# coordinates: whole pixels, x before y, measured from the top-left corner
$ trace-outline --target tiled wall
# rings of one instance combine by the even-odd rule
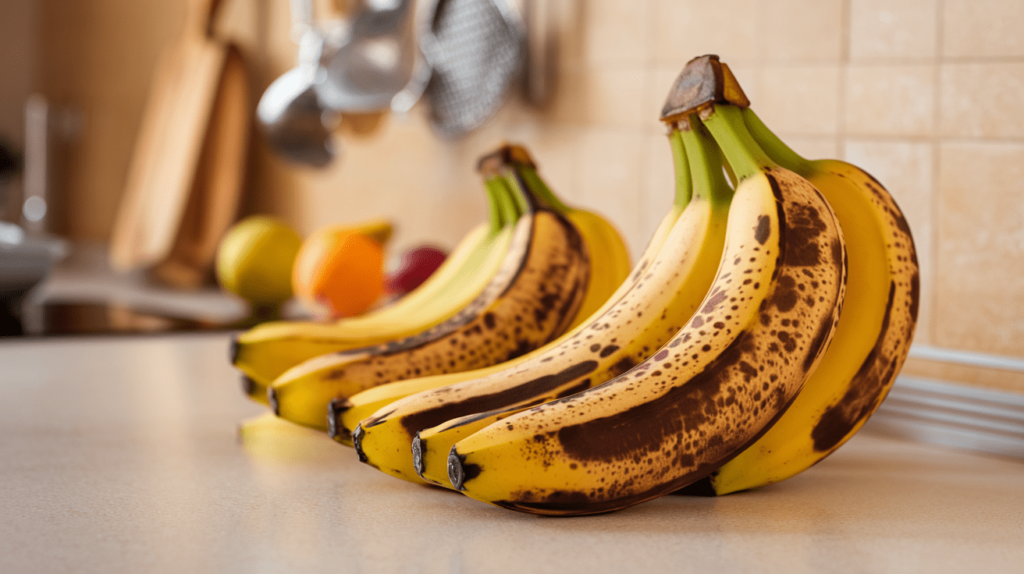
[[[734,69],[761,117],[806,156],[839,157],[864,167],[888,186],[906,212],[915,235],[923,273],[921,320],[916,342],[1024,357],[1024,106],[1024,2],[1013,0],[644,0],[554,1],[560,57],[555,101],[542,111],[514,101],[492,124],[460,142],[445,144],[432,139],[420,116],[391,121],[369,140],[348,142],[348,156],[326,174],[308,174],[298,220],[311,227],[341,216],[391,212],[407,230],[400,240],[436,239],[450,245],[483,207],[471,169],[474,157],[505,138],[528,144],[556,190],[573,201],[611,215],[638,252],[670,199],[672,173],[658,113],[669,85],[690,57],[715,52]]]
[[[923,273],[923,301],[917,343],[1024,357],[1024,106],[1024,0],[548,0],[557,50],[556,97],[540,110],[515,97],[489,125],[454,143],[434,138],[419,107],[408,118],[387,117],[369,134],[344,128],[342,159],[326,171],[296,169],[271,156],[260,140],[255,145],[247,210],[279,213],[306,232],[330,222],[388,214],[398,222],[397,247],[430,240],[449,247],[484,214],[483,193],[473,169],[476,158],[506,139],[523,143],[534,153],[544,176],[567,200],[606,213],[619,225],[637,254],[672,198],[671,157],[657,116],[671,82],[691,57],[716,52],[733,68],[764,121],[805,155],[840,157],[861,165],[888,186],[906,212],[916,237]],[[288,0],[230,1],[223,28],[241,43],[255,79],[254,95],[294,64],[295,49],[288,38]],[[156,58],[156,40],[171,37],[177,23],[163,12],[135,10],[138,47],[88,51],[90,69],[138,71],[141,59]],[[91,149],[93,170],[104,161],[111,182],[123,177],[127,160],[118,153],[135,135],[121,124],[106,124],[103,140],[123,142],[116,150]],[[76,21],[75,30],[106,30],[94,20],[117,17],[129,0],[87,0],[108,7]],[[121,109],[140,110],[146,94],[118,93]],[[119,187],[109,184],[106,199],[92,204],[114,204]],[[120,36],[104,34],[107,41],[118,43]],[[145,84],[124,78],[118,85]],[[132,66],[115,61],[122,54]]]

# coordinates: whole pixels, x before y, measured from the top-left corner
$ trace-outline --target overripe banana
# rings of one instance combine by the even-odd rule
[[[519,208],[511,195],[501,186],[487,185],[489,221],[478,226],[465,236],[438,270],[419,287],[394,303],[363,316],[327,322],[293,321],[276,321],[265,323],[238,335],[232,343],[231,361],[244,375],[245,392],[257,401],[266,402],[266,387],[285,371],[305,360],[327,353],[373,345],[416,333],[450,318],[479,294],[496,273],[509,247],[514,226],[519,216]]]
[[[538,174],[536,164],[522,146],[508,146],[516,156],[514,165],[524,184],[540,197],[542,201],[567,217],[579,231],[592,255],[587,293],[570,328],[575,328],[605,304],[611,296],[626,279],[631,271],[631,262],[627,247],[620,233],[608,219],[594,212],[564,204],[548,187],[546,183]]]
[[[670,492],[703,478],[757,439],[786,410],[826,349],[837,324],[845,288],[846,254],[841,232],[829,205],[807,180],[776,165],[742,133],[733,129],[742,110],[728,103],[732,95],[721,70],[699,57],[687,65],[671,92],[663,114],[663,120],[697,122],[696,110],[720,145],[739,182],[729,212],[724,253],[714,283],[693,319],[654,355],[627,372],[595,388],[521,412],[493,424],[454,444],[447,462],[452,486],[474,498],[515,510],[546,514],[591,514],[624,508]]]
[[[589,318],[585,327],[547,351],[503,372],[402,399],[362,423],[354,437],[362,460],[390,474],[411,480],[418,476],[441,485],[447,482],[447,452],[458,439],[520,410],[595,386],[642,362],[666,342],[691,318],[710,286],[721,258],[727,215],[732,192],[724,178],[721,158],[714,142],[693,132],[676,130],[671,136],[683,140],[693,182],[691,198],[657,254],[644,269],[635,270],[636,280],[602,313]]]
[[[344,444],[351,444],[351,435],[360,422],[382,408],[398,400],[419,392],[436,389],[464,381],[486,377],[512,368],[563,343],[585,325],[586,321],[580,321],[580,325],[546,345],[518,358],[486,368],[399,381],[372,388],[347,398],[341,398],[331,403],[329,419],[329,432],[332,438]],[[691,197],[689,170],[683,155],[681,138],[676,133],[670,140],[674,148],[678,148],[676,169],[679,174],[674,201],[653,233],[637,263],[637,270],[646,269],[658,252]],[[625,274],[618,276],[617,282],[608,281],[608,285],[617,284],[615,291],[593,315],[602,314],[606,308],[614,304],[643,274],[639,273],[630,274],[628,268]],[[596,247],[592,252],[600,253]],[[596,277],[592,273],[591,282]]]
[[[831,345],[789,409],[758,441],[710,475],[692,486],[690,491],[721,495],[778,482],[804,471],[836,450],[858,431],[886,396],[907,356],[915,328],[919,302],[919,269],[911,231],[893,198],[878,181],[857,167],[838,160],[809,161],[796,154],[766,128],[750,108],[744,110],[745,124],[756,141],[773,160],[813,182],[833,208],[845,237],[848,253],[848,285],[840,320]]]
[[[586,292],[589,270],[587,247],[576,228],[562,215],[540,203],[523,185],[517,185],[514,191],[527,202],[527,212],[517,222],[510,249],[497,274],[480,295],[452,318],[416,335],[375,346],[339,352],[310,359],[288,370],[275,380],[268,390],[268,399],[277,416],[311,427],[327,429],[328,403],[338,397],[347,397],[368,388],[393,381],[485,367],[523,355],[562,334],[574,319]],[[506,147],[481,161],[481,170],[490,179],[506,172],[511,161]]]

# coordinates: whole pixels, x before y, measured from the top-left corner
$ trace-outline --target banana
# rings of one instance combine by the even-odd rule
[[[591,253],[599,256],[591,258],[591,273],[588,283],[588,290],[575,321],[570,325],[570,329],[577,327],[605,304],[609,298],[627,278],[632,269],[628,249],[619,231],[604,217],[596,213],[564,204],[548,187],[546,183],[538,174],[535,163],[523,147],[512,145],[509,150],[516,156],[517,170],[524,183],[545,203],[568,218],[582,235]]]
[[[389,474],[408,479],[420,478],[440,484],[447,483],[446,465],[449,449],[458,439],[518,411],[598,385],[640,363],[670,339],[693,315],[711,284],[722,254],[727,216],[732,193],[723,175],[721,158],[716,145],[702,145],[696,131],[675,131],[671,137],[683,140],[690,167],[685,175],[693,180],[692,197],[652,262],[632,275],[637,278],[603,313],[590,317],[585,327],[550,350],[512,368],[493,375],[405,398],[364,422],[354,436],[361,459]]]
[[[413,334],[436,325],[452,316],[479,294],[496,273],[509,247],[515,222],[519,216],[519,208],[504,188],[488,184],[489,222],[480,224],[464,237],[441,266],[419,287],[394,303],[366,315],[328,322],[292,321],[275,321],[262,324],[235,337],[231,350],[231,362],[243,373],[244,392],[258,402],[266,402],[267,386],[286,370],[306,360],[323,354],[373,345]]]
[[[879,182],[859,168],[838,160],[808,161],[795,153],[765,127],[750,108],[744,110],[745,123],[758,144],[779,164],[807,178],[817,187],[834,209],[848,247],[848,286],[839,323],[830,347],[790,408],[758,441],[709,476],[694,484],[690,491],[721,495],[778,482],[804,471],[836,450],[858,431],[887,395],[907,356],[914,333],[920,297],[918,262],[910,229],[895,201]]]
[[[337,441],[348,445],[352,445],[352,433],[361,421],[388,405],[412,394],[444,387],[468,380],[481,378],[510,369],[543,353],[572,337],[582,327],[578,326],[555,340],[527,354],[503,363],[480,369],[398,381],[365,390],[350,397],[333,400],[329,408],[329,435]],[[676,200],[656,228],[638,262],[638,269],[645,269],[661,247],[689,199],[689,177],[687,172],[685,189],[677,190]],[[626,276],[621,279],[614,294],[606,298],[605,304],[592,315],[603,313],[606,308],[614,303],[642,274],[629,275],[628,270]],[[593,273],[590,280],[596,280]]]
[[[846,254],[842,233],[828,204],[807,180],[776,165],[733,125],[742,120],[741,110],[726,99],[728,81],[714,61],[706,57],[689,62],[674,86],[662,116],[668,122],[685,118],[695,126],[701,118],[721,147],[738,180],[727,223],[725,248],[715,280],[693,319],[651,357],[625,373],[597,387],[520,412],[483,429],[454,444],[448,459],[448,471],[453,487],[476,499],[523,512],[563,515],[594,514],[623,508],[672,492],[709,474],[758,438],[788,407],[828,346],[837,323],[845,290]]]
[[[268,401],[277,415],[290,421],[315,428],[328,429],[328,403],[338,397],[347,397],[371,387],[394,381],[490,366],[527,353],[562,334],[574,319],[585,294],[589,275],[589,258],[586,245],[573,225],[562,215],[539,203],[520,182],[516,181],[515,193],[527,202],[527,211],[516,224],[511,246],[499,271],[481,294],[452,318],[434,327],[412,336],[375,346],[339,352],[310,359],[283,373],[268,389]],[[507,147],[481,160],[481,171],[492,180],[510,169],[511,158]]]

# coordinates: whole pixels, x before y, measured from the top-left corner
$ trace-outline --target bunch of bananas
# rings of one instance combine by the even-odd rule
[[[615,511],[673,492],[716,496],[775,483],[803,472],[836,450],[857,432],[886,396],[907,355],[916,324],[919,298],[919,274],[913,239],[901,211],[883,186],[860,168],[837,160],[808,161],[791,150],[759,120],[731,71],[715,55],[689,61],[672,88],[661,116],[668,129],[676,174],[675,200],[637,263],[602,305],[576,315],[574,327],[514,359],[473,370],[410,377],[375,357],[364,368],[346,352],[312,360],[284,373],[271,384],[270,395],[282,416],[289,417],[282,400],[289,384],[312,377],[319,382],[318,406],[330,395],[328,431],[336,441],[354,446],[360,460],[393,476],[452,489],[493,505],[535,514],[580,515]],[[510,161],[506,152],[501,180],[540,198],[550,195],[528,161]],[[352,372],[377,371],[402,380],[362,390],[348,382]],[[505,314],[489,320],[505,332],[533,330],[535,317]],[[457,338],[444,342],[462,353],[488,354],[495,341],[462,347]],[[542,279],[553,289],[570,279],[556,274]]]
[[[630,272],[629,254],[619,233],[603,216],[567,206],[544,184],[525,149],[508,144],[481,159],[479,167],[488,199],[489,219],[472,230],[428,280],[396,302],[365,315],[326,323],[291,321],[267,322],[235,337],[230,360],[243,373],[244,391],[253,399],[268,404],[279,417],[311,428],[328,429],[328,405],[373,387],[415,377],[451,373],[487,367],[517,358],[556,338],[601,305]]]

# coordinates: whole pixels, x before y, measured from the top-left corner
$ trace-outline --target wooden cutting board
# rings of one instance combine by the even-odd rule
[[[110,264],[119,271],[146,269],[157,279],[178,287],[193,287],[202,283],[212,265],[218,241],[234,219],[244,179],[251,118],[251,105],[246,68],[237,48],[212,36],[211,23],[221,0],[188,0],[187,24],[180,37],[164,53],[156,73],[129,170],[126,187],[113,231],[110,249]]]

